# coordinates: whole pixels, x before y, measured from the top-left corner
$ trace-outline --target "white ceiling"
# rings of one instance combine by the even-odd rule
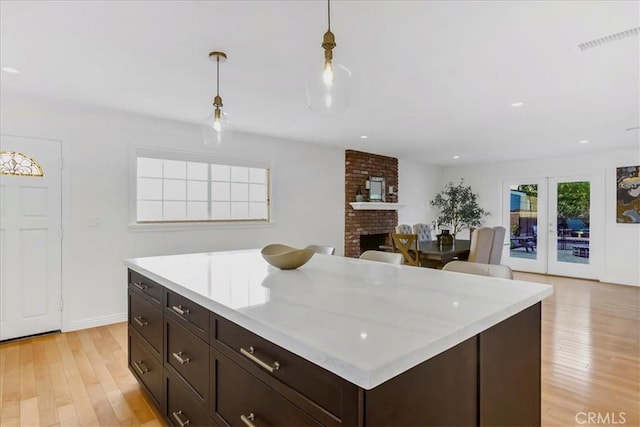
[[[18,68],[19,74],[1,73],[1,89],[31,93],[198,124],[209,115],[215,88],[215,64],[207,59],[209,50],[226,50],[230,60],[221,65],[221,95],[235,128],[239,130],[396,156],[432,164],[469,163],[640,147],[640,131],[624,131],[640,124],[640,47],[638,36],[582,51],[577,44],[640,26],[640,3],[607,1],[356,1],[336,0],[332,1],[332,29],[336,36],[335,60],[350,68],[354,76],[351,108],[341,115],[323,115],[307,109],[304,83],[309,70],[323,61],[321,42],[326,26],[326,1],[36,1],[0,1],[0,65]],[[526,102],[522,108],[510,107],[516,101]]]

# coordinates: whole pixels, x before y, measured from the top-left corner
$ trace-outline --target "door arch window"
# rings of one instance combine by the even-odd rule
[[[14,151],[0,151],[0,175],[9,175],[26,176],[43,177],[43,169],[37,161],[30,157],[22,153]]]

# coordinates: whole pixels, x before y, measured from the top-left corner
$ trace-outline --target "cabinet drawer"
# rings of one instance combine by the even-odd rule
[[[340,420],[346,422],[356,415],[343,403],[357,398],[357,387],[324,369],[280,347],[217,315],[212,317],[212,330],[215,336],[211,340],[217,345],[221,344],[232,351],[247,369],[260,370],[284,383]]]
[[[129,330],[129,368],[139,380],[146,388],[158,407],[162,408],[164,395],[163,390],[164,373],[162,364],[158,358],[154,356],[148,347],[143,344],[143,339],[134,330]]]
[[[129,284],[130,288],[148,297],[151,302],[158,307],[162,307],[164,288],[160,285],[140,274],[129,269]]]
[[[211,349],[211,361],[212,383],[215,389],[212,395],[210,410],[219,419],[232,426],[240,426],[245,427],[250,424],[244,420],[248,420],[258,426],[320,426],[322,425],[248,372],[220,353]]]
[[[153,305],[148,300],[129,289],[129,325],[143,336],[156,352],[156,357],[160,357],[162,353],[163,333],[163,317],[162,312],[158,307]]]
[[[201,339],[208,343],[209,341],[209,311],[188,299],[171,291],[167,290],[166,297],[166,312],[170,313],[173,319],[190,330]]]
[[[182,376],[198,395],[203,402],[207,402],[209,394],[209,348],[207,344],[202,341],[186,329],[171,319],[167,318],[165,323],[166,327],[166,346],[165,363],[175,369],[180,376]]]
[[[205,426],[214,425],[208,416],[207,411],[194,400],[188,390],[183,387],[182,381],[170,374],[165,376],[167,392],[166,417],[175,427],[196,426]]]

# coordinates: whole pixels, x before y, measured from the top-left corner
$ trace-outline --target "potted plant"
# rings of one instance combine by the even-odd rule
[[[453,238],[463,229],[482,226],[482,218],[491,214],[479,206],[477,201],[478,195],[471,190],[471,186],[465,186],[462,178],[460,182],[457,186],[451,182],[447,183],[442,191],[436,194],[435,198],[430,201],[430,205],[438,209],[438,214],[437,223],[438,227],[444,234],[448,234],[450,229]]]

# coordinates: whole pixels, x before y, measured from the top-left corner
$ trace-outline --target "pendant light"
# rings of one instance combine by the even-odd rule
[[[228,139],[231,124],[226,115],[222,110],[223,104],[219,89],[220,85],[220,63],[225,61],[227,57],[226,53],[219,51],[214,51],[209,53],[209,58],[216,62],[216,95],[214,98],[213,104],[214,110],[212,115],[205,123],[203,129],[203,133],[205,144],[215,143],[220,144],[223,139],[223,134],[225,140]]]
[[[322,67],[315,67],[311,70],[309,78],[307,80],[307,94],[308,106],[313,110],[328,113],[333,113],[345,111],[348,108],[350,100],[351,73],[349,69],[340,64],[336,63],[333,58],[333,49],[336,47],[335,36],[331,30],[331,19],[330,0],[327,1],[328,28],[323,37],[322,47],[324,50],[324,61]]]

